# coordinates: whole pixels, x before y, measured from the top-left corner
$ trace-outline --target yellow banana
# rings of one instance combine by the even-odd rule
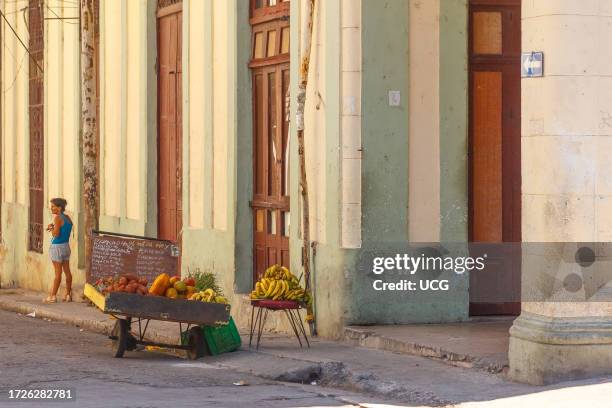
[[[266,292],[269,285],[269,282],[267,278],[263,278],[259,283],[260,283],[263,293],[265,293]]]
[[[259,282],[257,282],[255,287],[255,291],[257,295],[261,294],[263,292],[263,288],[261,283]]]
[[[283,290],[281,294],[281,298],[286,298],[289,291],[289,286],[287,281],[282,281],[283,283]]]
[[[272,294],[272,293],[276,288],[277,283],[276,281],[272,281],[269,286],[268,289],[264,295],[265,298],[270,298]]]
[[[277,281],[276,283],[274,292],[272,292],[272,297],[274,298],[281,293],[284,287],[282,283],[284,282],[282,281]]]

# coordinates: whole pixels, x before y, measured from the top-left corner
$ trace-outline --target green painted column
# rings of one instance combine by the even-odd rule
[[[364,247],[375,246],[383,242],[406,241],[408,237],[408,109],[407,105],[409,84],[408,79],[408,36],[409,2],[404,0],[388,0],[383,2],[376,0],[362,0],[362,49],[363,55],[362,94],[362,239]],[[388,92],[392,90],[399,90],[404,97],[400,107],[389,107]]]
[[[465,242],[468,238],[468,146],[467,142],[468,112],[468,7],[467,0],[440,0],[440,146],[440,229],[440,241],[445,242]]]

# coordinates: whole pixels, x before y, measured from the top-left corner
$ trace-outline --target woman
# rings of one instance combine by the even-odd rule
[[[47,231],[51,233],[52,239],[49,253],[53,264],[55,275],[54,283],[49,296],[42,301],[45,303],[53,303],[57,302],[57,294],[61,281],[62,269],[66,276],[66,292],[63,300],[66,302],[72,302],[72,295],[71,291],[72,277],[70,269],[69,261],[71,253],[69,244],[69,240],[73,224],[69,216],[64,214],[67,202],[64,198],[55,198],[50,201],[50,210],[53,215],[53,222],[47,226]]]

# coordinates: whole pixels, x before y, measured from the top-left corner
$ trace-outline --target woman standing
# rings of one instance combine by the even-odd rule
[[[55,275],[54,283],[49,296],[42,301],[45,303],[53,303],[57,302],[57,294],[61,281],[63,271],[66,276],[66,291],[63,300],[70,303],[72,299],[71,289],[72,279],[69,262],[71,253],[69,240],[73,224],[71,218],[64,213],[67,203],[66,199],[60,198],[55,198],[50,200],[50,210],[53,215],[53,223],[49,224],[46,230],[52,234],[52,239],[49,252],[51,260],[53,264]]]

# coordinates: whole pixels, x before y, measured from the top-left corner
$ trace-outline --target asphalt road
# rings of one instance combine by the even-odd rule
[[[321,407],[350,406],[333,395],[315,386],[280,383],[264,380],[206,364],[204,360],[193,362],[168,354],[149,352],[127,353],[123,359],[111,358],[110,341],[107,337],[62,324],[0,311],[0,407],[40,406],[59,407],[202,407],[208,406],[223,407]],[[12,389],[71,389],[76,400],[71,402],[41,402],[19,403],[8,400],[8,392]],[[243,386],[233,385],[241,380],[249,385]]]

